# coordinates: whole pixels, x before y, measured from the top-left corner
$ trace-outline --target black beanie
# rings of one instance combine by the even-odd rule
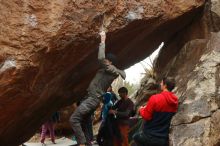
[[[106,58],[107,59],[112,62],[113,65],[116,65],[117,63],[117,58],[114,54],[110,53],[107,53]]]

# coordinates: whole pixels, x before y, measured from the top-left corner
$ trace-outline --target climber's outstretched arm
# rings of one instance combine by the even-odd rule
[[[117,68],[107,60],[106,61],[105,54],[105,46],[106,34],[103,30],[100,34],[101,38],[101,42],[99,46],[98,59],[100,61],[102,68],[103,68],[108,72],[116,75],[120,75],[124,80],[126,76],[126,75],[124,71],[122,70],[120,70]]]
[[[98,58],[100,61],[105,59],[105,44],[106,34],[103,30],[100,34],[101,38],[101,42],[99,46]]]

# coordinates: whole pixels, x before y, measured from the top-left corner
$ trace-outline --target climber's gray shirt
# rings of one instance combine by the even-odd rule
[[[98,59],[101,64],[100,68],[97,72],[95,76],[91,82],[87,90],[88,91],[88,95],[92,97],[99,97],[103,95],[106,91],[109,86],[110,88],[110,86],[114,79],[115,79],[120,75],[124,80],[126,76],[125,71],[117,69],[114,65],[110,65],[106,64],[104,60],[105,58],[105,44],[101,42],[99,46]]]

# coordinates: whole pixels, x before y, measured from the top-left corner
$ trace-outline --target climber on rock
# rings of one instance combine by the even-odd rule
[[[91,115],[96,109],[99,105],[102,99],[102,97],[106,91],[113,81],[115,79],[119,76],[121,76],[124,80],[126,76],[126,75],[124,71],[119,69],[115,66],[116,65],[116,57],[112,54],[107,54],[105,57],[105,44],[106,34],[103,30],[100,34],[101,38],[101,42],[99,47],[98,58],[98,59],[100,63],[100,68],[91,82],[87,90],[87,95],[85,100],[79,105],[71,116],[70,119],[70,123],[72,127],[76,137],[77,142],[79,146],[91,145],[86,138],[88,133],[87,132],[82,130],[81,123],[86,117],[90,117]]]

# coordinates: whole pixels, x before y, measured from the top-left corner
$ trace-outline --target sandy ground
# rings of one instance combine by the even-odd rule
[[[36,133],[34,136],[29,139],[26,143],[31,143],[32,145],[30,146],[36,146],[40,145],[41,146],[40,141],[40,133]],[[54,141],[61,139],[65,137],[71,139],[72,139],[72,136],[74,135],[58,135],[60,136],[55,135],[55,139],[57,139]],[[100,125],[100,122],[96,124],[94,126],[93,124],[93,129],[94,135],[97,135],[98,134],[98,130]],[[50,143],[50,138],[47,134],[46,140],[45,140],[47,144],[47,146],[53,146],[51,142]],[[53,145],[56,146],[63,145],[61,144],[55,144],[57,145]]]

